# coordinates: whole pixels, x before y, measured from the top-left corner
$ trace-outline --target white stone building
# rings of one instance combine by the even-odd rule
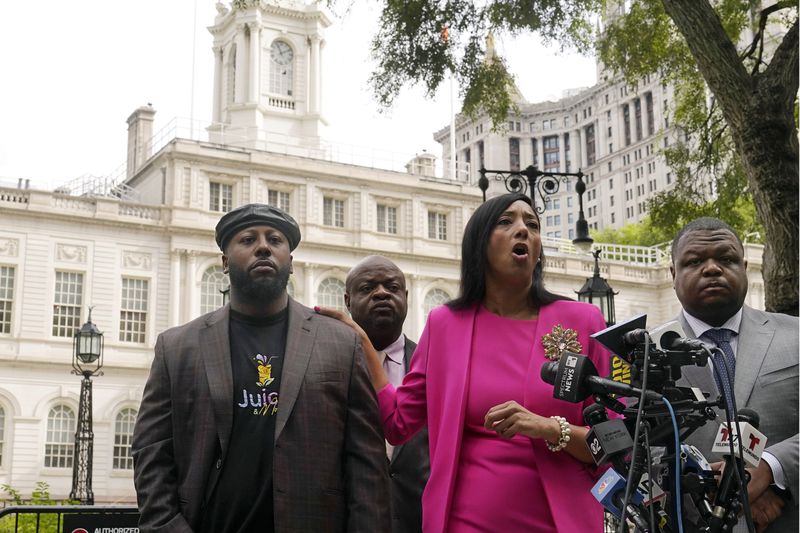
[[[245,10],[221,10],[212,28],[217,65],[214,83],[214,123],[206,129],[168,130],[152,135],[154,110],[146,105],[129,116],[128,170],[121,179],[74,183],[52,191],[0,186],[0,480],[29,495],[37,480],[49,482],[54,497],[67,497],[72,483],[72,456],[80,380],[71,370],[73,332],[87,319],[88,306],[93,306],[92,319],[105,334],[104,374],[93,379],[94,461],[93,488],[97,502],[129,502],[134,500],[129,444],[131,432],[158,333],[221,306],[221,289],[227,286],[212,231],[222,213],[247,202],[266,202],[288,210],[299,222],[304,240],[295,251],[290,293],[302,303],[341,306],[347,270],[365,255],[377,253],[391,257],[407,275],[410,305],[405,331],[412,338],[419,338],[428,310],[457,294],[461,231],[467,219],[481,201],[479,189],[471,182],[434,177],[431,156],[417,158],[403,171],[347,162],[323,137],[321,61],[329,18],[317,3],[264,1]],[[647,313],[652,326],[671,319],[679,308],[670,285],[667,257],[661,249],[603,246],[602,273],[617,291],[617,318]],[[593,258],[577,253],[566,239],[546,238],[548,288],[571,296],[593,272]],[[751,285],[748,303],[763,309],[760,247],[748,245]],[[579,114],[581,131],[586,132],[582,105],[577,99],[567,115]],[[543,118],[532,113],[529,122],[540,125]],[[575,130],[558,125],[559,134]],[[647,138],[637,143],[645,151]]]

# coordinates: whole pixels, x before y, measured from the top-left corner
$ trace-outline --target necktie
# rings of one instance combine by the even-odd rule
[[[383,367],[388,379],[391,381],[392,374],[392,370],[391,366],[393,362],[384,351],[379,352],[379,353],[383,360]],[[391,460],[393,454],[394,446],[385,441],[387,458]]]
[[[732,410],[732,404],[735,369],[735,358],[730,341],[735,333],[731,330],[722,328],[724,329],[711,329],[707,331],[701,336],[714,343],[720,350],[714,351],[713,362],[716,369],[715,376],[718,385],[730,410]]]

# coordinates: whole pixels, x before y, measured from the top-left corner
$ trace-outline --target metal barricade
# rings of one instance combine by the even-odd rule
[[[114,506],[56,505],[43,506],[27,505],[19,505],[0,508],[0,533],[18,532],[23,533],[67,533],[93,531],[98,527],[119,533],[138,533],[138,508],[125,506]]]

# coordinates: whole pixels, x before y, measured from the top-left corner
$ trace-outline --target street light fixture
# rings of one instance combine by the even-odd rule
[[[601,249],[596,249],[592,254],[595,260],[594,272],[592,277],[587,279],[584,285],[577,293],[579,301],[591,303],[599,307],[605,319],[607,326],[612,326],[615,322],[614,295],[617,294],[608,284],[606,280],[600,276],[599,261],[599,257],[601,253]]]
[[[579,210],[576,225],[576,236],[572,242],[580,251],[589,252],[594,240],[589,236],[588,223],[585,218],[583,208],[583,194],[586,190],[586,186],[583,180],[584,175],[580,170],[576,173],[562,172],[541,171],[536,167],[531,165],[522,170],[488,170],[484,168],[479,169],[480,177],[477,183],[483,194],[483,200],[486,201],[486,193],[489,187],[489,180],[485,174],[494,174],[496,180],[503,180],[506,188],[510,192],[526,194],[531,198],[533,207],[540,216],[545,210],[544,204],[541,208],[536,205],[536,199],[537,193],[543,205],[546,201],[544,197],[556,194],[559,190],[561,182],[568,183],[571,176],[577,178],[575,189],[578,196]]]
[[[103,335],[91,320],[92,307],[90,307],[87,321],[74,335],[73,349],[72,374],[83,376],[81,384],[78,417],[74,448],[72,489],[70,493],[70,499],[78,501],[83,505],[94,505],[94,498],[92,487],[93,449],[92,406],[92,388],[91,377],[95,375],[102,375],[101,369],[103,362],[103,350],[104,344]]]

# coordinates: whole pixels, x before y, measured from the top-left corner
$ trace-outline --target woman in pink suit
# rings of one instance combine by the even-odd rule
[[[406,441],[427,423],[429,430],[431,474],[423,495],[423,529],[426,533],[499,532],[601,532],[603,527],[602,509],[589,492],[597,477],[585,440],[587,432],[581,413],[586,404],[573,404],[554,399],[552,386],[541,381],[540,367],[549,360],[557,360],[564,348],[589,355],[602,376],[608,374],[609,356],[589,335],[606,327],[602,316],[595,306],[572,301],[544,290],[539,219],[526,195],[508,194],[484,202],[469,220],[463,236],[460,297],[431,311],[404,382],[397,390],[387,381],[380,359],[364,333],[360,331],[381,410],[386,438],[393,445]],[[347,316],[328,309],[320,312],[335,316],[360,329]]]

